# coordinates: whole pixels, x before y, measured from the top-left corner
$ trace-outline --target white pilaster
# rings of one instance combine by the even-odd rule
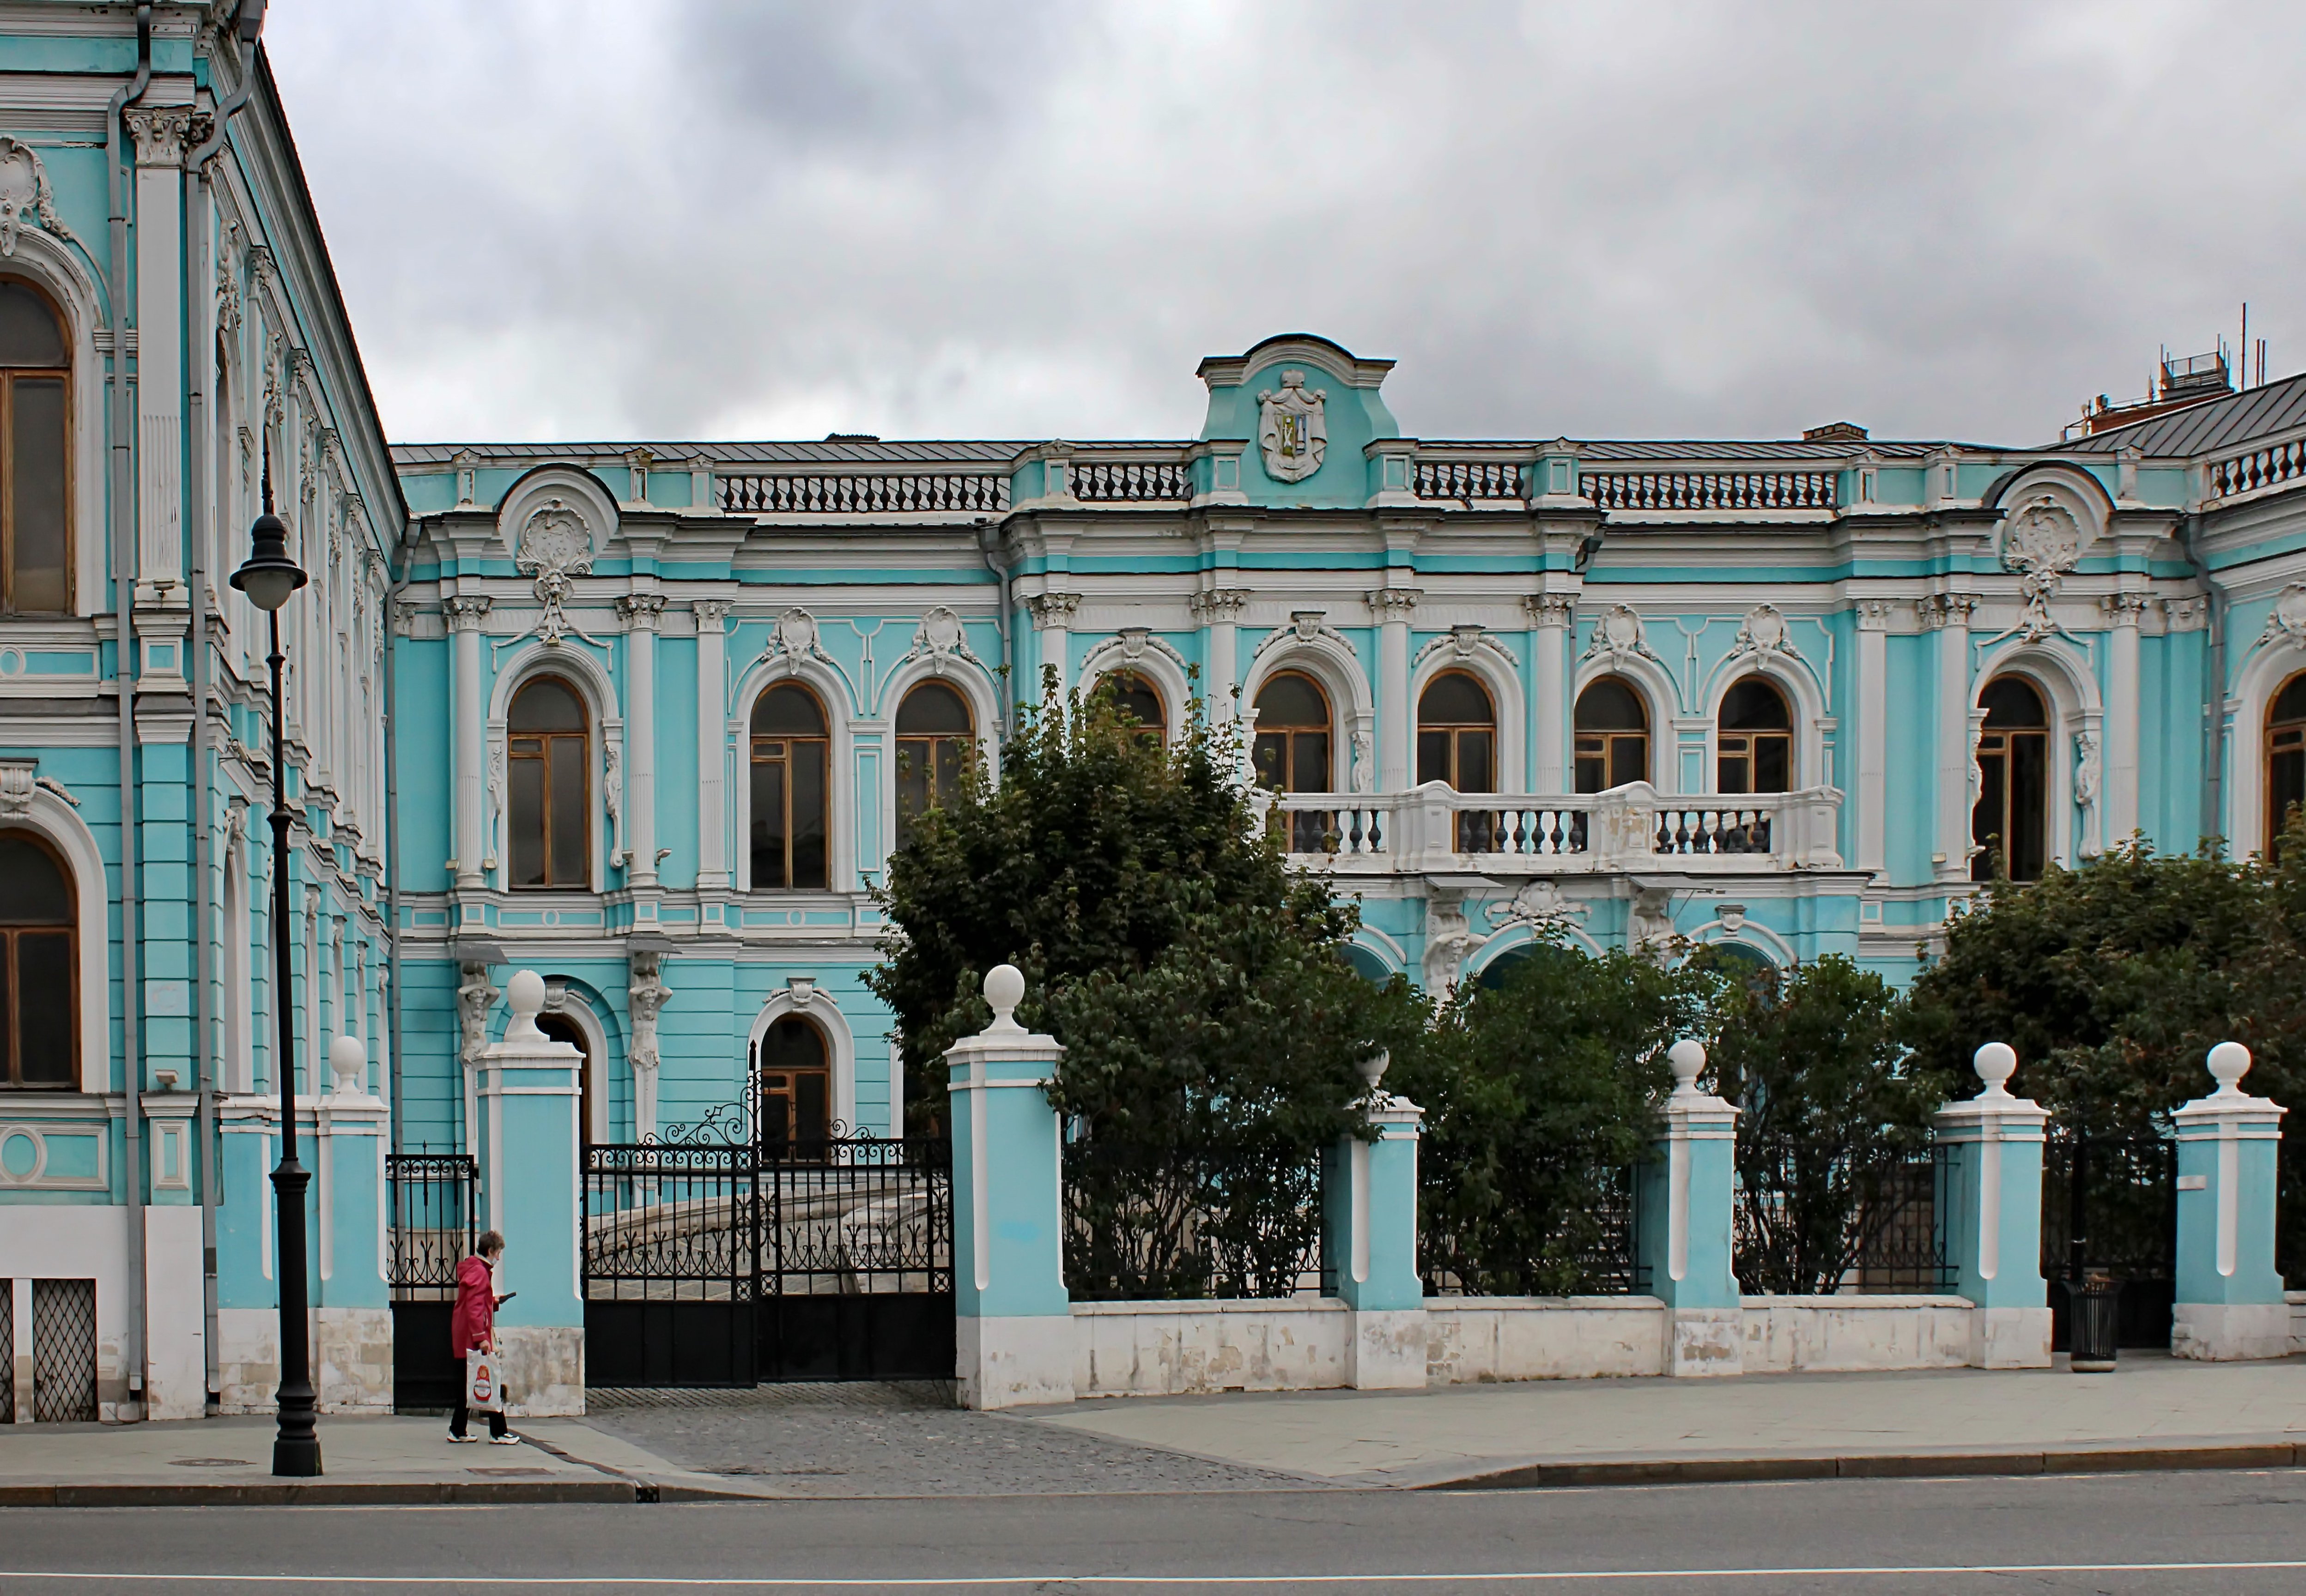
[[[1420,593],[1412,588],[1387,586],[1365,595],[1373,616],[1380,625],[1377,715],[1379,738],[1379,791],[1405,792],[1410,785],[1413,711],[1409,702],[1410,653],[1410,619]]]
[[[1056,687],[1060,696],[1067,690],[1070,679],[1069,654],[1069,628],[1080,605],[1080,594],[1050,592],[1027,597],[1026,603],[1040,635],[1040,660],[1044,666],[1054,666],[1056,673]],[[1023,688],[1027,698],[1038,698],[1041,684],[1038,678]]]
[[[619,608],[628,622],[626,760],[630,857],[627,863],[627,883],[634,888],[653,887],[657,883],[654,831],[655,745],[653,728],[656,628],[666,601],[661,593],[634,593],[619,601]]]
[[[484,595],[457,595],[443,600],[442,608],[453,630],[455,789],[456,886],[461,890],[480,890],[483,885],[483,862],[486,852],[483,825],[486,755],[482,697],[480,631],[491,602]]]
[[[1567,649],[1575,607],[1575,596],[1566,593],[1542,593],[1525,596],[1524,603],[1531,622],[1527,640],[1534,669],[1530,715],[1531,791],[1542,794],[1567,793],[1571,787],[1568,757]]]
[[[697,641],[697,679],[696,725],[699,849],[697,884],[699,891],[727,890],[731,883],[727,852],[727,815],[724,773],[726,763],[725,621],[733,605],[725,600],[697,600],[694,604]]]
[[[137,354],[138,603],[152,603],[183,585],[181,465],[183,371],[182,356],[182,161],[193,115],[190,107],[132,109],[125,116],[135,146],[135,209]]]
[[[1194,612],[1207,628],[1207,666],[1204,689],[1209,720],[1213,726],[1235,713],[1234,691],[1238,682],[1237,647],[1237,620],[1250,596],[1246,591],[1234,589],[1215,589],[1195,594],[1191,602]]]
[[[1937,630],[1937,697],[1938,728],[1936,769],[1938,840],[1935,875],[1940,883],[1969,880],[1971,841],[1971,819],[1976,799],[1972,788],[1974,735],[1970,713],[1969,629],[1977,600],[1965,594],[1937,594],[1917,602],[1924,623]]]
[[[2148,601],[2144,595],[2120,593],[2100,600],[2111,627],[2107,697],[2102,725],[2105,766],[2103,792],[2108,843],[2128,838],[2138,826],[2140,759],[2139,740],[2140,622]]]
[[[1863,600],[1857,603],[1856,669],[1858,706],[1857,863],[1861,870],[1880,874],[1886,867],[1886,766],[1888,701],[1886,674],[1886,640],[1890,603],[1883,600]]]

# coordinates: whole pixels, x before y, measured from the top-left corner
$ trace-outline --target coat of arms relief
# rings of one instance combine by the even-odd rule
[[[1286,368],[1281,372],[1281,388],[1260,390],[1257,397],[1260,407],[1260,440],[1266,473],[1276,481],[1294,483],[1318,472],[1326,455],[1325,388],[1306,389],[1304,371]]]

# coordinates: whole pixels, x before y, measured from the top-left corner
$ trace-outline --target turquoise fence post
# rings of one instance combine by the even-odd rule
[[[1684,1038],[1669,1049],[1669,1063],[1677,1085],[1661,1111],[1660,1156],[1641,1166],[1637,1175],[1637,1262],[1648,1272],[1651,1293],[1664,1302],[1667,1315],[1663,1372],[1676,1377],[1741,1374],[1744,1329],[1740,1291],[1733,1270],[1733,1235],[1736,1107],[1695,1086],[1706,1059],[1702,1043]]]
[[[2284,1106],[2240,1091],[2238,1083],[2252,1064],[2248,1048],[2227,1041],[2209,1050],[2208,1066],[2217,1089],[2175,1110],[2178,1162],[2176,1288],[2171,1351],[2179,1357],[2211,1361],[2280,1358],[2290,1351],[2289,1311],[2275,1262],[2277,1162]]]
[[[1986,1088],[1973,1098],[1948,1105],[1934,1115],[1935,1140],[1946,1151],[1940,1228],[1954,1289],[1973,1304],[1969,1363],[1981,1368],[2046,1368],[2051,1365],[2051,1316],[2040,1262],[2044,1137],[2049,1111],[2007,1090],[2018,1057],[2008,1045],[1994,1041],[1977,1048],[1973,1064]]]
[[[1369,1087],[1363,1114],[1377,1139],[1351,1135],[1340,1139],[1325,1156],[1323,1171],[1323,1252],[1339,1296],[1354,1312],[1346,1372],[1350,1386],[1364,1389],[1423,1388],[1427,1381],[1429,1333],[1422,1284],[1418,1270],[1418,1152],[1422,1110],[1405,1098],[1382,1091],[1379,1084],[1390,1060],[1382,1051],[1360,1066]]]
[[[356,1037],[339,1035],[329,1045],[329,1090],[313,1105],[319,1258],[315,1289],[313,1377],[323,1413],[391,1412],[393,1399],[393,1328],[384,1241],[387,1216],[383,1165],[389,1105],[368,1086],[366,1050]]]
[[[483,1048],[478,1061],[478,1150],[483,1166],[485,1226],[504,1235],[507,1251],[498,1271],[497,1290],[515,1293],[497,1313],[499,1352],[510,1413],[529,1417],[581,1414],[585,1410],[584,1321],[580,1276],[580,1221],[577,1107],[583,1055],[574,1046],[548,1039],[535,1023],[547,993],[542,976],[524,969],[505,984],[512,1018],[502,1039]]]
[[[995,1016],[986,1029],[948,1048],[953,1148],[953,1255],[956,1312],[956,1371],[961,1404],[979,1410],[1073,1400],[1075,1353],[1070,1300],[1063,1274],[1061,1125],[1045,1089],[1064,1049],[1050,1036],[1026,1032],[1012,1018],[1026,988],[1020,970],[1004,963],[986,974],[983,991]]]

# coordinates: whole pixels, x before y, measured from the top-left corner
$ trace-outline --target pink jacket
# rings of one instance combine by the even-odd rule
[[[452,1353],[460,1360],[476,1347],[487,1347],[492,1339],[494,1301],[492,1273],[485,1260],[476,1255],[465,1258],[457,1267],[458,1295],[451,1316]]]

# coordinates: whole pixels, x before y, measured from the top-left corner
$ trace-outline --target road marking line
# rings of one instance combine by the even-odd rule
[[[0,1582],[17,1580],[363,1586],[492,1584],[511,1586],[718,1589],[852,1588],[925,1590],[1002,1586],[1245,1586],[1526,1582],[1545,1583],[1985,1575],[1995,1575],[2306,1570],[2306,1559],[2277,1560],[1745,1567],[1499,1571],[1449,1573],[1126,1575],[1119,1574],[859,1577],[576,1576],[510,1575],[486,1573],[423,1575],[352,1575],[0,1570]]]

